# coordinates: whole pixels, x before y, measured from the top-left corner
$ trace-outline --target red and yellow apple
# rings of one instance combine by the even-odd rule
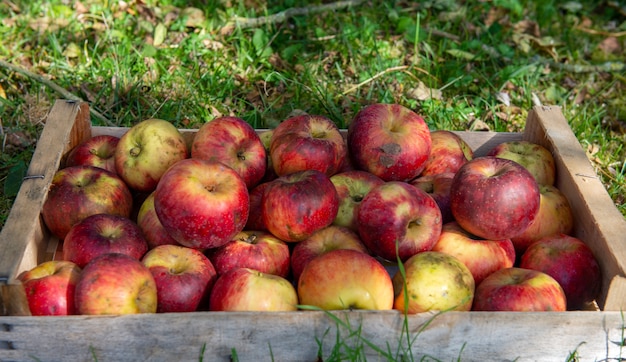
[[[539,185],[553,185],[555,180],[556,167],[551,152],[546,148],[538,144],[528,141],[511,141],[500,143],[491,149],[486,156],[493,156],[508,159],[517,162],[528,170],[535,178]]]
[[[80,276],[81,268],[69,261],[48,261],[40,264],[29,270],[25,271],[18,276],[18,279],[23,285],[31,314],[35,316],[54,315],[72,315],[76,313],[75,304],[75,288]]]
[[[159,245],[180,245],[176,240],[169,235],[158,218],[154,206],[154,191],[145,198],[140,207],[137,214],[137,224],[141,229],[150,249],[151,249]]]
[[[329,178],[335,187],[339,198],[339,206],[336,218],[333,222],[334,225],[343,226],[355,231],[358,231],[357,218],[357,213],[359,205],[367,193],[376,186],[383,184],[385,182],[378,177],[368,172],[359,170],[351,170],[338,173]]]
[[[103,168],[111,172],[116,173],[115,160],[114,156],[119,139],[120,138],[112,135],[98,135],[90,138],[73,148],[68,155],[66,161],[66,167],[81,165],[86,165]]]
[[[432,145],[428,160],[424,169],[420,175],[422,176],[442,174],[443,173],[456,173],[461,166],[474,158],[473,149],[457,134],[448,130],[435,130],[430,133]]]
[[[441,212],[443,224],[454,221],[454,218],[450,209],[450,190],[455,173],[441,173],[437,174],[420,176],[409,182],[414,186],[415,186],[429,194],[436,202]]]

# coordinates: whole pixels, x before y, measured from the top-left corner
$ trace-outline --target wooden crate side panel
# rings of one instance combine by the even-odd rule
[[[47,118],[46,124],[38,142],[27,172],[28,177],[22,184],[8,218],[5,226],[0,233],[0,247],[3,251],[0,255],[0,283],[11,283],[21,271],[33,267],[41,261],[44,256],[47,245],[47,232],[40,217],[40,212],[45,201],[52,178],[59,168],[64,156],[71,148],[89,137],[91,124],[88,106],[84,103],[80,104],[75,102],[57,101]]]
[[[395,351],[401,342],[404,347],[404,356],[411,355],[410,360],[421,360],[423,356],[445,361],[454,360],[483,361],[563,361],[575,351],[580,360],[609,360],[621,357],[620,347],[614,343],[621,340],[624,326],[621,312],[540,312],[512,313],[490,312],[451,312],[435,316],[429,313],[411,316],[407,320],[408,337],[411,341],[410,353],[407,347],[407,334],[403,333],[404,317],[398,312],[352,311],[332,313],[344,323],[349,323],[349,329],[340,326],[324,312],[248,313],[201,313],[92,317],[0,317],[0,360],[91,361],[135,360],[140,361],[230,361],[234,350],[241,361],[318,361],[318,341],[322,346],[322,360],[327,360],[336,343],[337,333],[349,347],[361,347],[367,360],[387,360],[378,353],[390,351],[400,360]]]
[[[556,185],[567,197],[575,214],[575,226],[573,235],[586,242],[600,261],[603,275],[603,287],[598,303],[603,310],[626,310],[626,298],[608,298],[609,294],[622,296],[626,294],[626,290],[609,292],[613,276],[626,276],[626,221],[614,204],[600,180],[565,118],[558,107],[535,107],[529,114],[524,134],[524,139],[541,144],[551,150],[554,156],[557,169]],[[622,284],[615,284],[619,288]]]

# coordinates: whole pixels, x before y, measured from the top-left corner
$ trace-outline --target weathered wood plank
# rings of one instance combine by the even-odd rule
[[[402,340],[400,352],[405,355],[412,354],[412,360],[419,360],[424,356],[444,361],[460,359],[466,361],[563,361],[575,352],[581,361],[588,361],[619,358],[622,352],[616,342],[621,341],[624,323],[620,312],[568,312],[506,313],[507,323],[502,323],[503,314],[496,312],[449,312],[435,317],[430,313],[411,316],[406,319],[412,348],[407,348],[407,334],[403,334],[404,317],[396,312],[351,311],[334,313],[339,319],[350,321],[351,331],[339,326],[324,312],[248,313],[197,313],[94,317],[79,316],[62,318],[48,317],[0,317],[0,360],[91,361],[199,361],[201,356],[206,361],[229,361],[234,350],[241,361],[316,361],[318,356],[318,340],[322,345],[324,361],[336,344],[337,332],[349,347],[362,346],[369,361],[387,360],[363,341],[368,340],[384,352],[393,351],[394,360],[399,360],[396,350]]]

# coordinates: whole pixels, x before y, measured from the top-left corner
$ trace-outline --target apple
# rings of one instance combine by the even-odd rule
[[[448,173],[444,173],[420,176],[410,181],[410,184],[428,193],[436,202],[442,214],[442,222],[447,223],[455,220],[450,209],[450,190],[455,173],[446,172]]]
[[[566,297],[564,291],[556,280],[547,274],[539,271],[515,267],[498,270],[484,279],[476,288],[472,310],[477,311],[566,311]]]
[[[399,181],[389,181],[374,188],[365,196],[360,205],[357,213],[358,227],[358,232],[363,242],[373,254],[390,261],[405,260],[417,253],[430,250],[438,240],[442,230],[442,215],[434,199],[425,192],[405,182]]]
[[[316,170],[305,170],[282,176],[270,182],[263,195],[261,209],[263,222],[271,233],[280,239],[289,242],[296,242],[306,239],[316,231],[330,225],[337,215],[339,199],[335,188],[328,175]]]
[[[368,254],[370,253],[356,232],[348,228],[331,224],[330,226],[317,231],[308,238],[297,243],[293,249],[290,260],[292,274],[295,281],[298,280],[305,266],[314,258],[328,251],[339,249],[349,249],[359,251]]]
[[[247,221],[249,210],[249,195],[247,187],[243,179],[235,170],[221,163],[204,160],[189,158],[178,162],[164,173],[154,193],[154,205],[156,213],[167,233],[175,239],[181,245],[198,249],[204,249],[218,247],[230,241],[238,232],[242,231]]]
[[[150,249],[160,245],[180,245],[175,239],[170,236],[161,223],[156,213],[154,206],[154,190],[145,198],[140,207],[137,214],[137,224],[142,231]]]
[[[262,202],[265,191],[269,185],[269,181],[267,182],[263,182],[257,185],[250,190],[249,191],[249,201],[250,207],[249,216],[246,224],[244,229],[251,230],[255,230],[266,231],[267,227],[264,222],[261,211],[262,207]]]
[[[191,312],[197,310],[203,301],[208,300],[212,286],[217,278],[216,270],[210,261],[201,251],[177,245],[159,245],[146,253],[141,261],[148,269],[154,278],[157,290],[157,313],[176,312]]]
[[[96,214],[83,219],[72,227],[64,240],[63,247],[63,259],[74,263],[82,268],[89,262],[98,256],[107,253],[118,253],[127,255],[139,260],[148,250],[148,245],[139,226],[129,218],[108,214]]]
[[[516,249],[517,254],[521,256],[530,244],[544,237],[559,234],[569,234],[573,231],[574,222],[572,209],[566,197],[559,189],[552,185],[540,185],[540,202],[539,211],[529,226],[522,233],[515,236],[511,239]]]
[[[454,221],[443,225],[441,234],[437,242],[431,250],[445,253],[455,257],[468,267],[477,286],[487,276],[497,270],[514,266],[516,259],[515,249],[510,239],[492,240],[487,240],[474,236],[463,229]]]
[[[346,227],[354,231],[358,231],[357,218],[357,213],[359,205],[367,193],[376,186],[383,184],[385,182],[377,176],[368,172],[360,170],[349,170],[334,175],[329,178],[335,187],[339,198],[339,206],[337,215],[332,223],[336,225]]]
[[[592,302],[597,296],[602,285],[601,270],[592,250],[581,240],[575,237],[564,234],[559,234],[545,237],[535,242],[528,247],[522,256],[520,262],[520,267],[544,272],[554,278],[562,287],[566,297],[568,310],[574,310],[583,309],[586,304]]]
[[[151,272],[141,261],[127,255],[116,253],[109,253],[98,256],[86,265],[82,272],[75,289],[75,301],[78,314],[85,315],[115,315],[145,313],[155,313],[157,309],[157,287]]]
[[[259,133],[259,137],[261,141],[264,146],[266,154],[266,171],[264,176],[260,182],[267,182],[273,180],[278,177],[275,171],[270,155],[270,146],[272,137],[274,130],[270,128],[269,130],[265,130]]]
[[[450,191],[450,208],[455,219],[462,228],[477,236],[490,240],[510,239],[522,233],[532,222],[539,210],[540,198],[539,186],[533,176],[521,165],[511,160],[490,156],[485,156],[473,159],[461,167],[453,179]]]
[[[404,273],[399,269],[392,278],[395,293],[394,300],[394,309],[402,311],[406,314],[413,314],[431,311],[470,311],[475,291],[475,282],[469,269],[458,259],[451,255],[434,251],[426,251],[415,255],[404,262]]]
[[[263,231],[243,230],[233,237],[232,240],[219,247],[207,250],[207,255],[219,275],[225,274],[228,270],[243,267],[250,268],[268,274],[273,274],[287,278],[290,269],[290,252],[288,244],[268,232]]]
[[[277,175],[282,176],[300,171],[311,170],[316,170],[330,177],[342,167],[346,153],[346,143],[337,126],[334,122],[324,116],[303,114],[291,117],[283,121],[274,129],[270,142],[270,155],[272,164]]]
[[[474,158],[473,149],[457,134],[448,130],[435,130],[430,133],[431,139],[431,151],[425,167],[420,176],[434,175],[444,173],[456,173],[461,166]]]
[[[372,173],[385,181],[408,181],[418,176],[425,167],[431,150],[431,141],[430,132],[426,123],[422,117],[408,108],[398,104],[383,104],[379,103],[367,106],[359,111],[348,127],[347,142],[349,153],[356,168]]]
[[[111,172],[116,173],[115,161],[114,154],[120,138],[112,135],[98,135],[90,138],[73,148],[69,153],[66,160],[66,166],[87,165],[103,168]]]
[[[201,125],[194,138],[191,147],[191,157],[205,160],[222,162],[236,171],[244,180],[248,188],[254,187],[265,175],[267,163],[266,151],[261,139],[252,126],[241,118],[229,116],[223,116]]]
[[[535,178],[539,185],[553,185],[555,180],[555,164],[554,159],[550,151],[546,148],[538,144],[527,141],[510,141],[500,143],[491,149],[486,156],[493,156],[508,159],[516,162],[525,167]]]
[[[327,310],[363,309],[370,310],[390,310],[393,304],[394,294],[391,278],[384,266],[374,257],[360,251],[347,249],[336,249],[324,253],[311,260],[304,268],[298,280],[297,289],[300,305],[312,306]]]
[[[22,272],[17,278],[23,285],[31,314],[35,316],[56,315],[71,315],[75,314],[75,303],[74,298],[75,288],[81,273],[81,268],[69,261],[48,261],[40,264],[29,270]]]
[[[268,274],[249,268],[235,268],[218,277],[212,289],[209,305],[209,310],[214,311],[297,311],[298,299],[295,287],[285,278],[272,274]]]
[[[62,240],[74,224],[91,215],[103,213],[129,217],[132,209],[133,199],[131,192],[123,180],[114,173],[92,166],[71,166],[57,171],[54,175],[42,208],[42,215],[45,223],[51,233]]]
[[[186,142],[179,130],[170,122],[160,119],[151,118],[142,121],[129,128],[120,138],[114,157],[117,172],[130,188],[137,191],[148,193],[153,191],[165,171],[173,164],[188,157],[189,153]]]

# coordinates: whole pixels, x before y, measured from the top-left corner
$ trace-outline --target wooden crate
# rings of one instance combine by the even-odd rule
[[[530,111],[524,133],[459,132],[478,154],[483,154],[498,142],[524,139],[544,145],[554,153],[557,169],[557,187],[567,196],[575,211],[575,235],[588,243],[600,262],[603,275],[602,291],[597,300],[597,310],[584,311],[524,313],[506,312],[466,312],[426,313],[405,317],[397,311],[342,311],[329,313],[309,311],[266,313],[206,312],[109,316],[29,317],[23,289],[15,279],[19,273],[53,257],[57,242],[45,228],[40,213],[52,177],[62,164],[64,156],[71,148],[92,135],[103,134],[122,135],[124,128],[91,127],[88,104],[60,100],[56,102],[49,115],[25,179],[0,237],[0,361],[42,360],[157,361],[187,360],[228,361],[236,355],[241,361],[304,361],[325,360],[335,346],[337,334],[350,347],[362,347],[367,360],[386,360],[378,352],[402,350],[409,360],[418,360],[425,356],[443,360],[477,360],[562,361],[575,354],[582,360],[599,360],[626,357],[626,348],[622,354],[626,324],[622,312],[626,305],[626,221],[615,207],[558,107],[536,107]],[[194,131],[184,131],[190,141]]]

